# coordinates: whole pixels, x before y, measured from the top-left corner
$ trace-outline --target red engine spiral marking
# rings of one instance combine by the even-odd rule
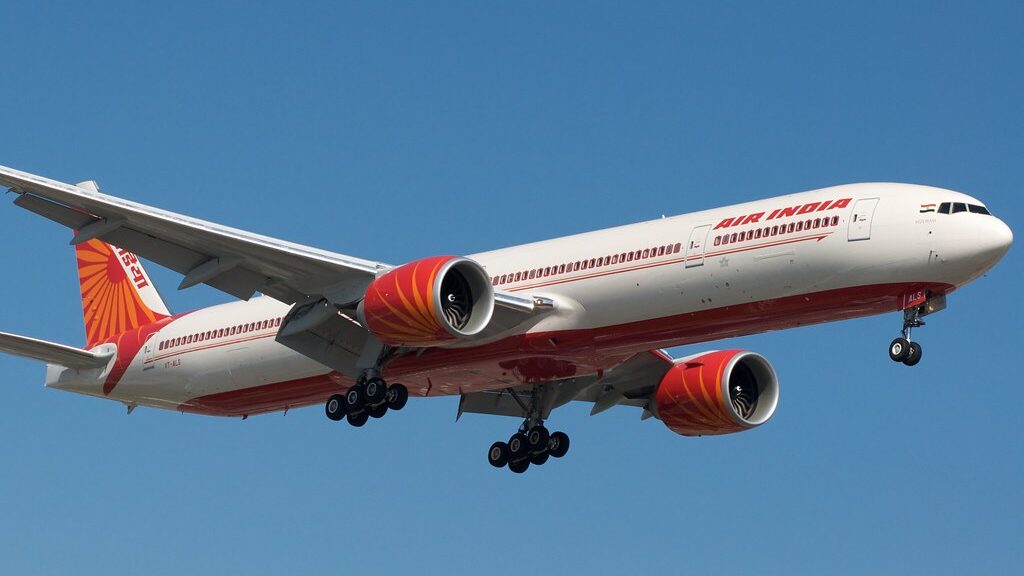
[[[413,345],[424,346],[437,345],[454,341],[455,337],[446,328],[441,319],[441,312],[434,297],[440,270],[456,256],[438,256],[420,260],[397,268],[378,278],[370,285],[363,303],[363,316],[370,331],[383,342],[395,345]]]
[[[727,376],[724,371],[732,359],[743,352],[738,350],[727,350],[707,354],[675,366],[664,376],[655,394],[656,406],[660,417],[669,428],[682,435],[693,436],[727,434],[744,430],[752,426],[742,424],[734,417],[729,404],[730,400],[724,393],[723,378]]]

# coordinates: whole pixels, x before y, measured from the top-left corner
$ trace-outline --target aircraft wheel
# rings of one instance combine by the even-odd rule
[[[549,436],[548,430],[542,425],[538,425],[529,429],[527,433],[527,444],[531,453],[536,453],[547,449],[547,447]]]
[[[549,454],[546,450],[540,453],[533,454],[529,457],[529,461],[531,464],[539,466],[544,464],[549,459]]]
[[[384,416],[387,412],[389,407],[386,403],[369,408],[367,412],[372,418],[380,418]]]
[[[564,432],[560,432],[551,433],[548,443],[548,450],[551,456],[558,458],[565,456],[569,448],[569,437]]]
[[[508,445],[504,442],[498,442],[493,443],[488,452],[488,462],[493,466],[497,468],[505,467],[509,460],[509,452]]]
[[[517,433],[508,440],[508,449],[510,461],[524,459],[528,453],[528,445],[526,436],[522,433]]]
[[[514,473],[521,474],[527,470],[530,465],[530,461],[527,459],[515,462],[510,461],[508,464],[509,469]]]
[[[354,413],[356,414],[350,413],[347,415],[347,419],[348,423],[354,427],[361,427],[366,424],[369,418],[369,413],[365,412]]]
[[[921,345],[915,342],[911,342],[908,355],[901,361],[908,366],[913,366],[919,363],[922,357],[923,351]]]
[[[898,337],[891,342],[889,348],[889,355],[892,360],[896,362],[902,362],[911,354],[911,343],[906,338]]]
[[[383,402],[387,394],[388,389],[384,380],[375,377],[367,380],[364,386],[365,400],[367,404],[375,406]]]
[[[346,412],[350,414],[361,411],[364,407],[366,403],[365,393],[361,385],[354,385],[345,393],[345,406]]]
[[[345,408],[345,397],[339,394],[335,394],[329,398],[325,406],[326,416],[333,421],[339,421],[344,418],[346,413]]]
[[[407,403],[409,395],[408,389],[403,384],[394,384],[388,387],[386,401],[389,408],[396,411],[401,410]]]

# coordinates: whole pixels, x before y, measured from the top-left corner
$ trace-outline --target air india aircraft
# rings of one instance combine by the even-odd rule
[[[673,360],[662,348],[890,312],[902,313],[901,334],[888,345],[891,359],[912,367],[922,359],[922,346],[910,336],[925,316],[943,309],[948,295],[993,267],[1012,245],[1012,231],[978,200],[956,191],[919,185],[876,183],[843,185],[464,256],[429,256],[400,266],[371,261],[267,237],[105,195],[92,180],[72,185],[0,166],[0,184],[16,193],[14,204],[74,230],[86,336],[85,349],[0,332],[0,350],[47,362],[46,386],[121,402],[131,411],[139,405],[234,418],[323,403],[328,418],[359,426],[405,407],[408,397],[460,396],[458,413],[496,414],[523,419],[518,431],[488,449],[489,464],[519,472],[567,454],[569,437],[544,427],[552,411],[572,400],[591,402],[593,415],[619,405],[636,406],[680,435],[691,436],[727,434],[755,428],[773,416],[779,397],[778,375],[765,357],[742,349],[712,350]],[[203,283],[236,297],[238,301],[175,315],[166,307],[139,256],[183,274],[179,290]]]

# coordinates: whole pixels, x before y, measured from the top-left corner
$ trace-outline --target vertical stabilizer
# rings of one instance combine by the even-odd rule
[[[75,245],[81,289],[87,348],[112,340],[114,336],[170,316],[167,308],[137,256],[96,239]]]

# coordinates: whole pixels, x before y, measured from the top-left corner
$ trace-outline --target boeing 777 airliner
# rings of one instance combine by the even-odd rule
[[[901,334],[888,345],[890,358],[912,367],[922,359],[922,347],[910,334],[928,314],[944,309],[948,295],[993,267],[1012,245],[1012,232],[977,199],[955,191],[919,185],[876,183],[842,185],[465,256],[429,256],[400,266],[366,260],[250,233],[106,195],[91,181],[71,185],[0,166],[0,184],[17,194],[13,203],[74,230],[86,336],[83,349],[0,332],[0,350],[48,362],[46,386],[125,403],[202,414],[240,417],[322,403],[329,418],[358,426],[405,406],[408,397],[460,395],[459,412],[513,416],[523,421],[517,432],[487,450],[490,464],[520,473],[568,451],[569,436],[544,427],[552,411],[572,400],[592,402],[594,415],[617,405],[633,406],[685,436],[728,434],[760,426],[773,415],[780,395],[777,375],[766,357],[745,350],[712,350],[673,360],[662,348],[889,312],[901,313]],[[180,289],[204,283],[236,297],[239,301],[176,315],[167,309],[142,265],[139,256],[183,274]]]

